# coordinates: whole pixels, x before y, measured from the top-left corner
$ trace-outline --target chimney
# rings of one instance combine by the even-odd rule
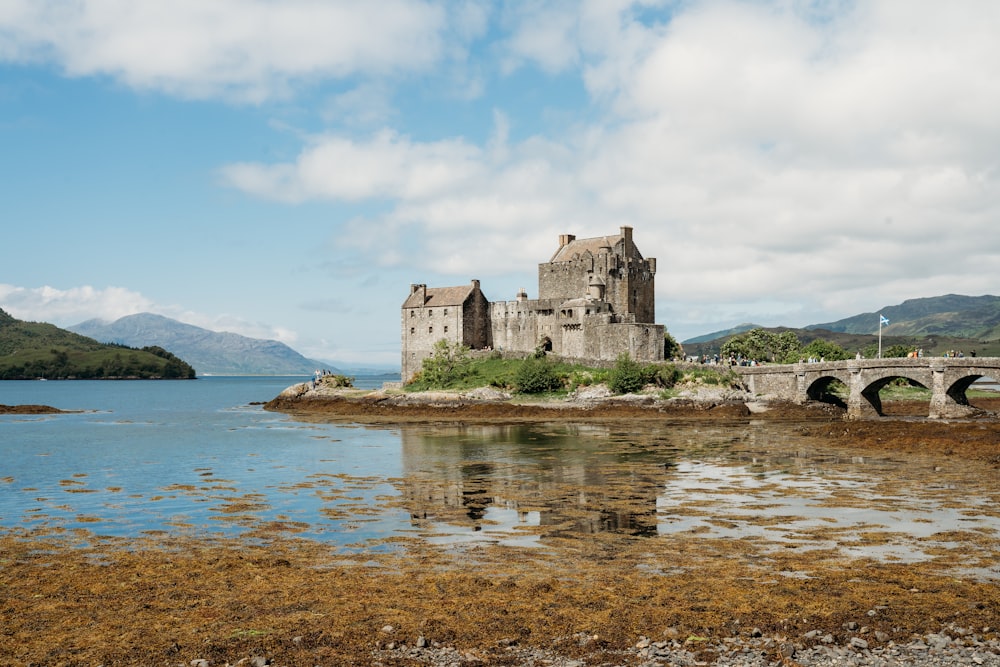
[[[559,236],[559,247],[561,248],[567,245],[575,240],[577,236],[570,234],[564,234]]]
[[[621,226],[620,230],[624,243],[623,242],[625,256],[628,257],[632,255],[633,245],[632,234],[633,228],[630,226]]]
[[[476,290],[480,290],[480,281],[477,279],[472,279],[471,282],[472,287]]]
[[[527,293],[524,287],[521,287],[516,296],[516,300],[519,302],[527,301]]]
[[[411,295],[419,293],[421,296],[421,304],[426,303],[427,298],[426,295],[426,284],[411,284]]]

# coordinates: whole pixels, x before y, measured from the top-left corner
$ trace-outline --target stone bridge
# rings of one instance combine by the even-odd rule
[[[847,417],[853,419],[879,416],[883,415],[879,391],[894,379],[904,378],[931,390],[929,418],[951,418],[967,416],[977,411],[969,405],[965,392],[976,379],[989,377],[1000,381],[1000,358],[960,358],[924,357],[917,358],[864,359],[843,361],[748,367],[733,367],[744,378],[750,391],[756,396],[780,398],[798,403],[827,398],[831,382],[840,381],[849,389],[847,404]]]

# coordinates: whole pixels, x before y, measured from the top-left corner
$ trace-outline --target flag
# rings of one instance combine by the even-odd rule
[[[880,315],[880,326],[883,325],[889,325],[889,320],[882,315]]]

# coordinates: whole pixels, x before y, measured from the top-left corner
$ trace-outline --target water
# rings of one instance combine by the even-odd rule
[[[265,539],[278,535],[297,535],[351,549],[383,549],[402,536],[450,545],[485,542],[549,549],[558,540],[587,539],[598,533],[623,539],[681,539],[722,538],[754,541],[763,549],[837,549],[847,556],[903,561],[928,560],[943,549],[966,549],[969,562],[996,551],[1000,534],[1000,485],[969,462],[953,461],[943,470],[913,455],[905,460],[829,451],[792,424],[753,422],[717,426],[705,423],[622,426],[560,424],[500,425],[411,425],[393,428],[315,423],[264,411],[259,404],[302,378],[204,378],[191,382],[0,382],[0,404],[40,403],[83,413],[56,415],[0,415],[0,530],[64,531],[82,529],[99,536],[192,535]]]

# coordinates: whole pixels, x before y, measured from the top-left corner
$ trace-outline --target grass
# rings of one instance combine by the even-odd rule
[[[448,382],[431,384],[418,374],[414,381],[404,386],[405,391],[413,392],[440,389],[463,391],[489,386],[516,392],[518,371],[529,360],[492,357],[483,359],[469,359],[461,371],[454,374]],[[581,364],[549,360],[553,370],[563,381],[563,388],[557,391],[533,395],[539,397],[561,397],[582,386],[607,383],[613,369],[592,367]],[[735,386],[739,383],[738,375],[726,366],[679,365],[680,375],[679,384],[700,384],[724,387]],[[644,365],[645,369],[652,366],[673,367],[678,365],[669,363]]]

